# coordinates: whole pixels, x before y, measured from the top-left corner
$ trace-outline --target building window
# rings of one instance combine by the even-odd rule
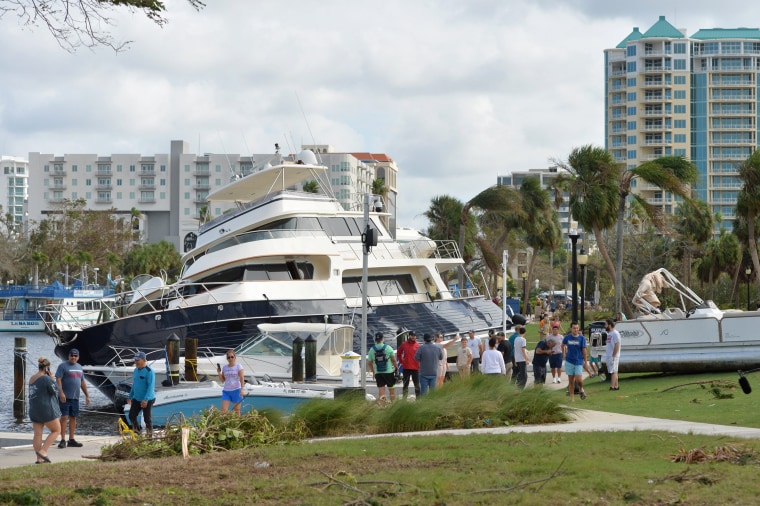
[[[635,121],[631,121],[627,122],[627,129],[630,130],[636,130],[637,128],[637,122]]]
[[[88,173],[92,171],[92,166],[88,164],[87,166],[86,164],[86,172],[88,172]]]
[[[676,54],[685,54],[686,52],[686,44],[684,43],[677,43],[673,44],[673,52]]]
[[[160,171],[162,172],[166,172],[166,165],[160,165]]]
[[[119,177],[116,181],[116,185],[118,186],[122,186],[122,184],[123,180],[120,178]]]
[[[684,134],[675,134],[674,137],[674,142],[677,143],[685,143],[686,141],[686,135]]]
[[[637,97],[637,96],[636,92],[631,92],[627,93],[627,100],[630,101],[636,101]]]
[[[684,75],[678,75],[674,76],[674,84],[679,85],[687,84],[686,83],[686,76]]]
[[[85,185],[87,186],[91,186],[92,184],[92,180],[90,179],[86,179],[85,181]]]
[[[627,86],[631,87],[635,87],[637,82],[637,79],[634,77],[627,79]]]
[[[675,105],[673,109],[675,114],[685,114],[686,112],[686,105]]]
[[[628,107],[627,110],[627,115],[631,116],[635,116],[636,114],[636,108],[635,106],[633,107]]]
[[[636,72],[636,63],[635,61],[633,62],[627,62],[627,72],[631,73],[632,72]]]
[[[685,59],[675,59],[673,65],[674,70],[684,70],[687,68]]]
[[[135,165],[130,165],[129,170],[131,172],[135,172],[136,170],[136,169]]]
[[[122,165],[117,165],[117,172],[122,172],[123,170],[123,169]]]
[[[627,56],[630,57],[636,56],[636,54],[637,46],[633,44],[627,46]]]
[[[674,98],[677,99],[685,99],[686,97],[686,90],[676,90],[672,93],[674,93]]]
[[[162,179],[164,178],[160,179],[160,185],[162,186],[166,186],[166,179]]]
[[[637,156],[637,151],[635,150],[629,150],[627,153],[627,158],[630,159],[635,159]]]

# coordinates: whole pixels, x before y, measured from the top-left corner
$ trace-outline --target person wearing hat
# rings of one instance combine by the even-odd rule
[[[410,379],[413,381],[416,398],[420,396],[420,389],[419,370],[420,366],[419,362],[415,359],[415,355],[420,345],[417,341],[416,331],[408,331],[407,340],[398,346],[397,353],[399,362],[403,371],[403,397],[406,398],[408,394],[408,388]]]
[[[58,388],[58,392],[61,415],[60,419],[61,429],[61,440],[57,448],[76,447],[83,447],[82,443],[76,441],[75,434],[80,405],[79,396],[80,387],[85,396],[85,404],[89,407],[90,401],[86,382],[83,377],[83,367],[78,363],[79,351],[73,347],[68,354],[68,361],[60,363],[57,369],[55,375]],[[69,425],[69,438],[68,445],[65,438],[67,421]]]
[[[379,332],[375,336],[375,344],[369,351],[367,364],[369,369],[374,375],[378,389],[378,402],[385,398],[385,389],[388,388],[389,392],[390,401],[394,401],[396,397],[395,390],[397,364],[393,348],[383,342],[384,338],[383,334]]]
[[[133,380],[127,403],[130,404],[130,408],[129,417],[131,426],[134,432],[140,434],[141,428],[138,424],[138,415],[142,411],[146,429],[146,434],[150,437],[152,434],[152,406],[155,401],[155,373],[147,364],[147,358],[145,352],[137,352],[134,357],[135,367],[133,374]]]
[[[423,337],[424,344],[417,349],[414,358],[419,364],[419,375],[421,387],[419,396],[425,395],[428,390],[434,390],[436,386],[439,362],[444,358],[443,349],[433,343],[433,336],[426,332]]]

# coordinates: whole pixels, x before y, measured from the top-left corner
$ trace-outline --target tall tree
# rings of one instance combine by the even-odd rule
[[[692,204],[681,203],[675,210],[675,228],[677,235],[677,254],[681,260],[681,275],[688,287],[691,283],[692,259],[696,256],[701,256],[704,244],[712,237],[714,222],[714,217],[710,211],[709,205],[704,201],[692,199]]]
[[[710,239],[705,246],[705,253],[698,265],[697,272],[700,280],[708,282],[709,294],[707,298],[714,299],[714,281],[723,273],[732,274],[741,259],[741,246],[737,237],[722,228],[718,237]]]
[[[636,178],[646,182],[689,201],[690,190],[688,185],[696,182],[697,170],[696,166],[682,157],[662,157],[627,170],[624,165],[619,164],[620,173],[618,190],[619,196],[617,215],[616,257],[615,282],[615,312],[619,314],[622,310],[623,274],[623,241],[626,203],[629,198],[634,199],[656,225],[660,225],[664,222],[660,213],[660,208],[652,205],[638,195],[631,193],[632,183]]]
[[[129,42],[118,42],[113,39],[107,30],[102,29],[113,23],[109,15],[111,11],[122,7],[132,11],[140,11],[152,21],[162,27],[167,21],[165,16],[166,6],[162,0],[1,0],[0,5],[0,16],[13,11],[21,24],[28,26],[45,26],[63,49],[72,51],[82,46],[87,47],[106,46],[118,51],[126,47]],[[197,11],[206,5],[199,0],[186,0]]]
[[[603,148],[590,145],[572,149],[566,163],[562,162],[557,163],[567,171],[568,175],[561,174],[557,179],[569,191],[571,215],[587,230],[592,231],[611,280],[616,280],[615,267],[606,247],[602,235],[603,231],[610,229],[616,222],[619,203],[619,182],[620,170],[611,153]]]
[[[756,281],[760,281],[760,261],[758,257],[757,234],[755,225],[756,219],[760,213],[760,150],[755,150],[739,167],[739,177],[743,184],[737,199],[737,212],[746,218],[747,228],[748,246],[753,265],[753,269]]]

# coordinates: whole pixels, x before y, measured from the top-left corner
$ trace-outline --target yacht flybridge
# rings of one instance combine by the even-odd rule
[[[121,360],[116,350],[162,348],[173,333],[179,338],[194,337],[203,348],[234,348],[258,332],[258,324],[297,322],[360,325],[362,301],[361,292],[363,211],[346,211],[326,188],[323,193],[309,193],[296,188],[308,180],[322,182],[328,169],[318,164],[312,151],[304,151],[296,162],[281,162],[235,180],[209,195],[207,201],[233,203],[235,209],[202,225],[194,248],[183,256],[183,269],[178,282],[169,284],[160,278],[151,278],[120,298],[122,303],[102,311],[99,323],[76,329],[63,325],[49,325],[47,330],[56,340],[56,355],[66,358],[70,348],[78,348],[82,365],[107,365]],[[502,325],[502,309],[473,289],[450,291],[445,279],[456,277],[463,263],[455,242],[434,242],[418,234],[413,240],[397,241],[383,224],[384,213],[371,212],[369,225],[376,230],[378,239],[369,256],[368,285],[367,343],[377,331],[394,336],[404,329],[451,334],[474,329],[480,333]],[[91,381],[113,399],[113,384],[91,376]],[[358,351],[361,340],[358,328],[354,336],[354,350]]]

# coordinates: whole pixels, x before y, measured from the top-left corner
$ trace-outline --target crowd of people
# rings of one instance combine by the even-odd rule
[[[593,377],[600,375],[601,358],[591,356],[586,336],[582,335],[579,322],[572,322],[566,334],[558,317],[543,313],[539,317],[539,338],[531,355],[527,348],[526,325],[516,325],[508,339],[504,333],[491,330],[485,340],[476,336],[473,329],[462,336],[458,334],[444,343],[443,333],[424,334],[421,345],[415,331],[410,331],[396,350],[384,342],[384,334],[378,333],[375,337],[375,344],[368,352],[368,370],[374,374],[381,402],[396,400],[395,384],[400,380],[402,384],[402,397],[408,398],[409,384],[413,384],[416,398],[442,385],[448,373],[448,348],[454,344],[459,343],[456,353],[456,370],[461,378],[474,374],[503,375],[520,388],[525,388],[528,381],[528,363],[532,364],[534,385],[544,385],[550,372],[552,384],[562,383],[563,362],[568,381],[567,392],[573,402],[577,394],[585,401],[586,393],[583,387],[583,374]],[[604,362],[612,390],[618,390],[618,370],[621,342],[613,320],[605,320],[606,344]]]

